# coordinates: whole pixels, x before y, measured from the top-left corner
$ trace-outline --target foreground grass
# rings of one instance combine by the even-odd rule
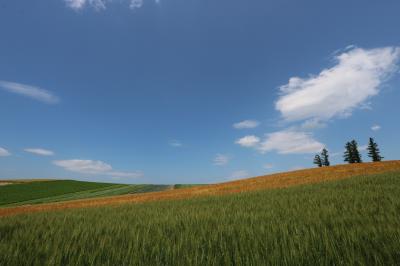
[[[0,218],[0,265],[207,265],[384,265],[396,265],[400,259],[400,173],[358,177],[345,180],[282,189],[172,201],[157,202],[88,209],[78,209]]]

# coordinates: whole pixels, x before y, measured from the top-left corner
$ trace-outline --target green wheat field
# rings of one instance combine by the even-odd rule
[[[81,209],[76,209],[20,215],[0,218],[0,265],[180,265],[400,265],[400,172],[386,174],[356,177],[344,180],[272,190],[188,199]]]

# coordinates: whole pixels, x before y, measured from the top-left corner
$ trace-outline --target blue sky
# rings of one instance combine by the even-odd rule
[[[399,134],[400,65],[400,1],[300,1],[174,0],[64,0],[42,1],[15,0],[0,2],[0,178],[70,178],[83,180],[130,183],[210,183],[312,166],[312,158],[323,146],[329,149],[333,163],[341,163],[344,143],[354,138],[364,147],[369,137],[375,137],[386,159],[400,159],[400,143],[396,138]]]

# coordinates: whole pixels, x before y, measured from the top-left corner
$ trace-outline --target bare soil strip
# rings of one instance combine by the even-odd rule
[[[154,201],[184,199],[194,197],[212,195],[220,195],[250,191],[281,188],[285,188],[291,186],[317,183],[326,181],[337,180],[358,176],[400,171],[400,161],[385,161],[387,162],[339,165],[323,168],[317,168],[280,173],[224,183],[182,189],[168,190],[160,192],[156,192],[91,199],[36,205],[30,205],[8,208],[0,208],[0,217],[25,213],[59,210],[73,208],[95,207],[108,205],[128,203],[138,203]]]

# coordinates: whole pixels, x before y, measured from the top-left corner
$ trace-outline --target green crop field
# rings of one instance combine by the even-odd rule
[[[164,185],[127,185],[117,184],[101,183],[87,182],[68,180],[57,180],[53,181],[44,181],[12,184],[4,186],[0,186],[0,206],[5,207],[33,204],[56,202],[63,201],[99,197],[112,196],[148,192],[161,191],[169,188],[172,186]]]
[[[241,193],[224,196],[212,196],[182,200],[123,205],[111,207],[76,209],[20,215],[0,218],[0,265],[274,265],[398,265],[400,258],[400,172],[380,175],[357,177],[345,180],[264,191]]]

